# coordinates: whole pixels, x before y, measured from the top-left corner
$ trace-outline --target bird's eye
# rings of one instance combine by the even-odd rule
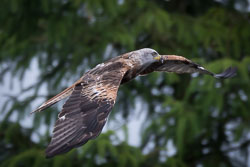
[[[153,52],[152,53],[153,56],[157,56],[159,54],[155,51]]]

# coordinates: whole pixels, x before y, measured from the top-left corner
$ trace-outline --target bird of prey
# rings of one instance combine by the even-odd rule
[[[218,74],[215,74],[207,70],[203,67],[181,56],[173,55],[159,55],[155,50],[148,48],[137,50],[118,56],[98,65],[84,74],[81,78],[72,85],[57,95],[45,102],[33,112],[41,111],[63,99],[69,96],[68,100],[64,104],[55,124],[51,141],[45,152],[46,152],[46,157],[49,158],[59,154],[65,153],[76,147],[78,147],[86,143],[88,140],[96,138],[101,132],[115,103],[119,86],[141,75],[145,75],[155,71],[182,73],[196,73],[207,74],[217,78],[229,78],[236,75],[236,68],[229,68],[222,73]]]

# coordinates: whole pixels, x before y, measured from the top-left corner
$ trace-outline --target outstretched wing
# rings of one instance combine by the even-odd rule
[[[181,56],[171,55],[162,55],[162,62],[158,62],[153,64],[144,71],[143,71],[141,75],[142,75],[155,71],[173,72],[176,73],[196,73],[207,74],[212,76],[216,78],[221,78],[223,79],[233,77],[237,74],[236,73],[237,69],[235,68],[230,67],[223,72],[219,74],[216,74],[211,72],[207,70],[203,67]]]
[[[77,147],[86,143],[88,140],[96,138],[101,132],[109,114],[111,110],[115,103],[117,92],[124,74],[126,71],[121,65],[113,64],[108,67],[96,68],[91,71],[87,73],[83,76],[82,81],[75,85],[74,89],[71,95],[64,105],[62,110],[59,114],[53,132],[52,140],[46,150],[46,157],[49,158],[54,156],[60,154],[67,152],[73,148]],[[113,71],[108,71],[107,68],[111,69]]]

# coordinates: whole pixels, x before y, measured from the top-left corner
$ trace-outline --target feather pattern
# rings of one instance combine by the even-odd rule
[[[76,84],[71,95],[64,105],[62,110],[59,114],[53,132],[52,139],[49,145],[46,150],[46,157],[50,158],[50,157],[67,152],[73,148],[77,147],[84,144],[89,140],[95,138],[99,135],[103,128],[107,120],[109,114],[115,103],[116,98],[118,89],[123,76],[127,69],[122,67],[120,63],[114,63],[112,64],[107,64],[100,68],[94,69],[90,71],[83,76],[81,81]],[[108,70],[112,69],[113,74],[109,74]]]
[[[222,79],[234,77],[236,75],[237,69],[235,68],[230,67],[223,72],[219,74],[216,74],[209,71],[203,67],[198,64],[195,63],[190,60],[185,58],[181,56],[171,55],[162,55],[162,60],[163,61],[154,63],[142,72],[141,71],[140,75],[144,75],[155,71],[166,72],[172,72],[180,74],[183,73],[196,73],[207,74],[219,79]]]
[[[217,78],[229,78],[236,75],[236,68],[229,68],[222,73],[218,74],[215,74],[207,70],[203,67],[181,56],[171,55],[160,55],[153,49],[146,48],[143,49],[127,53],[100,64],[86,73],[76,82],[74,84],[57,95],[44,103],[37,109],[34,112],[43,110],[61,100],[69,96],[69,98],[63,106],[62,110],[58,115],[58,119],[53,130],[52,140],[46,150],[46,157],[49,158],[59,154],[65,153],[74,148],[85,144],[88,140],[96,138],[100,134],[115,103],[119,86],[133,79],[139,75],[145,75],[155,71],[182,73],[193,73],[197,72],[203,74],[207,74]]]

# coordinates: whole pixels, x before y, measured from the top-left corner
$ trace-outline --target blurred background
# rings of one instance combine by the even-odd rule
[[[163,166],[180,167],[250,167],[250,104],[249,100],[250,88],[250,2],[246,0],[144,0],[45,0],[38,1],[29,0],[0,0],[0,166],[23,167],[45,167],[102,166],[159,167]],[[127,52],[146,47],[153,48],[161,54],[175,54],[184,56],[217,73],[230,66],[236,66],[238,70],[238,75],[232,79],[224,80],[217,80],[209,76],[159,73],[153,73],[145,77],[140,77],[120,87],[116,104],[102,133],[96,140],[91,140],[84,146],[52,159],[45,159],[44,151],[50,140],[53,127],[63,102],[57,104],[43,112],[32,115],[28,114],[47,99],[55,95],[73,83],[87,71],[96,65],[111,58]]]

